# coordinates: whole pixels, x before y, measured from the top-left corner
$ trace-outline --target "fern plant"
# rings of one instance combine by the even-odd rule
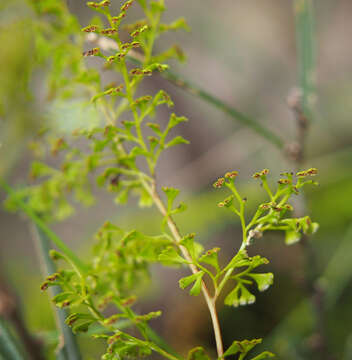
[[[308,217],[296,218],[290,216],[293,209],[289,202],[291,197],[299,193],[303,186],[316,183],[309,178],[318,172],[314,168],[296,173],[282,173],[275,189],[270,188],[267,178],[269,172],[266,168],[252,176],[260,181],[268,197],[267,202],[258,205],[256,212],[251,216],[245,212],[246,200],[236,186],[237,171],[230,171],[214,183],[214,189],[224,188],[230,194],[217,205],[239,217],[242,229],[242,241],[239,249],[234,249],[231,260],[226,264],[221,264],[218,257],[220,248],[205,249],[194,233],[183,234],[175,222],[175,215],[187,210],[186,204],[176,201],[180,190],[170,187],[161,187],[156,178],[158,159],[168,148],[189,142],[179,135],[173,136],[175,127],[187,121],[185,117],[172,113],[160,124],[155,121],[155,115],[161,105],[171,109],[174,103],[163,89],[154,94],[141,94],[140,85],[144,78],[167,69],[165,62],[172,58],[184,59],[181,51],[176,45],[160,53],[155,53],[155,42],[164,32],[189,28],[183,18],[168,24],[162,23],[162,15],[165,10],[164,1],[130,0],[124,2],[117,13],[110,11],[110,1],[88,2],[89,7],[105,17],[108,26],[98,17],[81,30],[99,45],[82,53],[84,57],[97,57],[104,69],[120,73],[121,82],[102,87],[98,72],[82,65],[71,69],[75,76],[76,89],[72,90],[63,82],[60,96],[66,97],[82,89],[103,116],[99,124],[75,130],[71,137],[56,137],[48,128],[42,133],[54,156],[62,152],[63,161],[59,170],[40,160],[32,164],[31,177],[37,183],[13,192],[4,185],[11,194],[7,202],[9,209],[23,209],[51,239],[58,249],[50,252],[51,258],[60,263],[61,269],[47,277],[41,286],[42,290],[58,285],[63,290],[52,299],[56,306],[71,310],[66,322],[75,333],[92,329],[92,337],[106,340],[106,351],[102,357],[106,360],[144,357],[155,353],[172,360],[184,358],[169,350],[158,341],[148,323],[162,314],[158,310],[145,314],[136,313],[133,306],[137,299],[135,295],[136,288],[149,276],[149,265],[156,263],[188,267],[191,273],[178,281],[182,289],[188,288],[191,296],[203,296],[212,321],[218,360],[236,355],[243,360],[262,339],[235,341],[224,351],[217,311],[217,300],[224,298],[225,305],[236,307],[251,304],[255,301],[254,288],[264,292],[273,282],[274,275],[269,272],[258,272],[258,268],[268,263],[267,259],[259,255],[249,256],[247,248],[267,231],[283,231],[287,245],[299,241],[301,235],[314,233],[319,226]],[[84,261],[47,228],[47,222],[61,220],[72,213],[71,194],[78,201],[88,205],[94,202],[90,180],[93,176],[100,187],[106,189],[118,204],[125,204],[131,195],[137,195],[141,207],[155,206],[160,213],[161,233],[152,235],[129,229],[124,229],[108,221],[98,230],[92,258]],[[124,25],[130,7],[138,5],[143,9],[144,18],[133,24]],[[207,360],[211,358],[201,346],[195,346],[187,355],[188,360]],[[251,359],[258,360],[273,357],[272,353],[266,351]],[[78,145],[83,139],[89,150],[82,150]],[[106,315],[107,307],[116,309],[114,315]]]

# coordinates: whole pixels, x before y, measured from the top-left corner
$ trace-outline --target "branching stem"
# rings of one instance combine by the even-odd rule
[[[167,210],[156,189],[155,183],[154,181],[150,187],[146,182],[142,182],[143,186],[153,199],[154,202],[161,214],[166,218],[168,226],[176,243],[185,259],[189,262],[189,267],[193,274],[196,274],[198,271],[197,267],[193,263],[192,257],[191,256],[186,248],[180,244],[182,237],[172,217],[168,214]],[[216,307],[216,299],[215,294],[212,298],[206,285],[202,280],[202,292],[204,297],[211,316],[212,323],[213,327],[217,350],[218,357],[221,358],[223,355],[223,347],[220,324],[219,323]]]

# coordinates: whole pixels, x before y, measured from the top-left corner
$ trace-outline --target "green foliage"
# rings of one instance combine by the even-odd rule
[[[97,243],[94,249],[94,255],[84,272],[74,266],[70,269],[62,270],[47,277],[41,287],[42,291],[51,286],[59,285],[63,291],[51,299],[57,307],[70,308],[71,313],[66,320],[67,324],[72,327],[74,333],[87,332],[91,325],[98,322],[106,329],[106,333],[114,333],[110,336],[92,332],[94,337],[102,337],[106,339],[108,348],[104,358],[108,359],[116,353],[120,356],[149,354],[154,347],[149,346],[148,342],[140,340],[122,332],[118,329],[121,321],[128,320],[131,326],[136,326],[147,341],[147,323],[162,313],[159,311],[138,315],[130,308],[137,299],[134,295],[138,285],[148,277],[148,264],[156,261],[158,254],[171,242],[167,238],[159,236],[155,237],[146,236],[135,231],[126,232],[110,223],[105,223],[96,235]],[[72,265],[65,255],[55,251],[50,254],[55,261],[62,260]],[[116,314],[105,317],[102,310],[113,305],[117,310]]]
[[[205,353],[205,350],[201,347],[197,347],[189,351],[187,358],[187,360],[210,360],[209,356]]]
[[[86,271],[82,272],[73,266],[73,270],[63,270],[48,277],[42,285],[43,290],[54,285],[59,285],[64,290],[51,300],[59,307],[68,307],[73,310],[85,307],[89,312],[72,312],[66,322],[73,327],[73,332],[85,332],[97,321],[105,327],[107,332],[114,332],[113,336],[106,336],[108,351],[104,356],[108,359],[111,353],[134,356],[147,355],[156,348],[149,345],[146,330],[150,320],[162,314],[158,311],[138,316],[130,307],[136,300],[135,292],[137,287],[148,275],[149,263],[160,262],[166,265],[189,265],[193,273],[179,280],[179,286],[183,289],[190,287],[189,295],[198,296],[204,288],[203,277],[208,276],[214,287],[212,298],[215,303],[227,282],[233,282],[234,286],[225,297],[224,304],[231,306],[248,305],[254,303],[256,298],[251,288],[254,284],[260,292],[267,290],[273,282],[273,274],[254,272],[257,268],[268,263],[267,259],[257,255],[250,257],[247,252],[247,248],[256,239],[261,238],[265,230],[278,230],[287,233],[294,223],[296,232],[310,233],[316,231],[316,225],[307,217],[296,219],[287,217],[287,210],[293,210],[287,202],[292,195],[297,194],[301,187],[312,182],[305,177],[317,174],[315,168],[296,174],[297,182],[292,182],[293,174],[284,174],[285,178],[278,181],[278,189],[274,194],[267,183],[267,169],[255,174],[253,178],[260,178],[271,202],[260,204],[252,219],[247,224],[244,215],[245,201],[240,195],[235,185],[236,172],[228,173],[214,184],[215,188],[226,187],[233,193],[219,205],[240,216],[243,233],[243,241],[239,250],[225,266],[220,266],[218,256],[219,248],[214,248],[204,252],[203,247],[195,241],[195,234],[189,234],[179,239],[173,238],[172,227],[171,234],[164,233],[158,236],[148,236],[134,230],[127,232],[108,222],[99,230],[96,236],[98,241],[94,250],[94,256]],[[163,213],[163,223],[173,224],[172,216],[174,209],[174,202],[180,191],[173,188],[163,188],[167,201]],[[261,339],[249,341],[235,341],[225,353],[224,357],[240,353],[241,360]],[[145,340],[144,342],[116,328],[121,320],[127,320],[140,331]],[[188,359],[208,359],[202,348],[195,348],[189,354]],[[119,310],[114,316],[104,317],[101,310],[112,304]],[[272,353],[264,352],[253,359],[257,360],[272,357]],[[67,260],[65,255],[53,251],[52,258]],[[152,198],[158,203],[161,198]]]
[[[227,356],[239,354],[239,358],[237,359],[241,360],[245,358],[248,352],[250,352],[256,345],[261,343],[262,339],[255,339],[248,341],[249,340],[239,341],[234,341],[230,347],[228,348],[224,354],[224,357],[228,357]],[[251,359],[254,360],[258,360],[270,358],[274,356],[272,353],[266,351],[255,357]]]
[[[273,273],[255,271],[269,261],[259,255],[248,256],[248,247],[267,231],[283,231],[288,245],[298,241],[303,234],[312,234],[319,228],[308,216],[297,218],[288,216],[294,209],[288,202],[291,197],[298,194],[303,186],[315,183],[308,178],[317,174],[316,168],[295,174],[285,172],[273,192],[267,181],[268,169],[257,173],[253,177],[260,180],[269,200],[261,204],[249,219],[245,211],[246,199],[240,194],[234,182],[239,173],[233,170],[213,183],[215,188],[227,188],[231,194],[217,205],[238,216],[242,227],[242,242],[240,248],[232,254],[230,261],[224,265],[219,261],[219,247],[206,250],[195,239],[195,234],[181,235],[173,216],[188,209],[184,203],[175,203],[180,190],[170,187],[162,187],[166,201],[158,194],[155,172],[161,154],[170,147],[189,142],[180,136],[170,137],[170,131],[188,120],[171,112],[166,123],[156,123],[155,115],[160,106],[173,107],[173,102],[163,89],[152,95],[136,95],[144,78],[169,69],[164,62],[172,57],[184,60],[175,46],[156,55],[154,47],[156,39],[167,31],[188,28],[183,18],[166,25],[160,21],[165,8],[164,1],[137,1],[146,16],[135,24],[124,25],[130,7],[138,5],[131,0],[123,2],[118,14],[111,14],[109,0],[86,3],[90,8],[106,18],[108,28],[95,19],[78,33],[77,21],[70,16],[66,17],[67,10],[60,1],[37,1],[33,6],[39,15],[50,14],[58,21],[58,29],[46,29],[37,39],[44,63],[49,53],[54,52],[49,93],[57,98],[72,99],[83,94],[87,106],[95,107],[101,114],[101,121],[93,126],[82,126],[70,134],[54,136],[49,126],[40,135],[41,146],[62,161],[59,169],[48,165],[45,158],[32,164],[30,176],[32,185],[13,192],[6,203],[11,210],[22,209],[48,234],[60,250],[51,252],[52,258],[61,264],[60,270],[47,277],[41,287],[42,291],[58,284],[63,291],[51,298],[57,307],[71,310],[66,322],[75,333],[91,331],[93,337],[106,340],[106,350],[102,360],[149,356],[153,351],[170,360],[179,359],[149,337],[149,322],[161,315],[160,310],[138,315],[132,305],[137,301],[138,287],[150,279],[150,264],[187,266],[192,272],[178,281],[182,289],[188,288],[191,296],[203,294],[212,317],[219,359],[238,354],[242,360],[254,346],[260,343],[260,339],[236,341],[224,352],[216,312],[216,301],[223,295],[225,305],[236,306],[255,303],[255,290],[264,291],[273,283]],[[73,211],[72,199],[89,206],[94,202],[92,177],[98,186],[110,192],[116,203],[125,204],[133,194],[137,196],[141,207],[155,205],[160,212],[161,233],[156,235],[144,234],[135,230],[127,231],[107,221],[98,231],[92,257],[82,263],[45,224],[68,217]],[[96,57],[102,67],[121,74],[122,83],[104,86],[95,70],[87,70],[81,57]],[[84,33],[94,33],[97,38],[97,46],[82,53],[80,49]],[[197,347],[189,352],[187,360],[209,360],[203,348]],[[133,67],[127,60],[136,47],[140,50],[142,59],[138,67]],[[64,46],[58,50],[58,43],[47,40],[52,31],[59,31]],[[271,353],[265,352],[252,359],[257,360],[272,357]],[[82,151],[78,145],[83,141],[89,150]],[[95,333],[93,325],[99,325],[104,330]],[[105,308],[114,309],[114,314],[106,315]],[[126,332],[120,323],[127,321],[129,325]],[[77,41],[73,43],[66,40],[73,35]],[[122,30],[127,30],[129,37],[122,36]],[[103,41],[114,44],[107,49]]]
[[[190,291],[190,295],[196,296],[200,294],[201,288],[201,284],[202,278],[204,274],[204,271],[198,271],[196,273],[186,277],[180,279],[179,284],[182,289],[184,289],[193,283],[194,283]]]

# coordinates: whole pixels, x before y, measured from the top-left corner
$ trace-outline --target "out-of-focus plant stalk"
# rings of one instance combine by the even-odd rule
[[[23,354],[21,353],[20,348],[17,342],[11,333],[4,319],[0,316],[0,359],[9,360],[24,360]]]
[[[302,105],[303,113],[309,118],[311,118],[311,111],[310,106],[315,90],[316,69],[315,54],[314,18],[314,7],[313,0],[295,0],[294,3],[295,25],[297,50],[297,60],[299,76],[299,85],[302,92]]]
[[[58,329],[60,329],[61,337],[58,349],[57,356],[57,360],[80,360],[81,358],[80,352],[77,343],[76,338],[72,332],[71,328],[64,322],[69,313],[64,309],[55,307],[56,320]],[[38,225],[33,224],[33,234],[37,245],[38,253],[43,265],[43,273],[45,277],[56,272],[56,267],[49,255],[49,252],[51,248],[50,243],[50,239]],[[62,291],[59,286],[53,286],[51,289],[53,297]]]
[[[297,171],[306,159],[306,141],[309,130],[309,125],[312,120],[312,111],[311,107],[315,89],[316,68],[315,57],[314,5],[312,0],[294,0],[294,11],[297,51],[298,76],[299,80],[299,92],[289,102],[295,116],[297,128],[296,143],[297,145],[296,154],[290,154]],[[324,359],[328,360],[333,359],[328,348],[327,337],[325,333],[325,292],[318,282],[319,272],[317,264],[316,253],[310,242],[308,237],[305,235],[300,243],[304,250],[306,266],[305,273],[305,287],[310,300],[311,305],[314,311],[314,330],[317,341],[315,352],[319,354],[319,359]],[[307,207],[305,196],[303,195],[300,199],[299,212],[305,212]]]
[[[251,129],[256,133],[271,143],[271,144],[280,149],[284,147],[284,143],[280,136],[273,132],[269,129],[256,120],[241,112],[237,109],[233,107],[228,105],[217,97],[202,89],[193,83],[189,81],[184,80],[181,76],[173,72],[167,70],[161,74],[161,75],[169,81],[178,87],[214,106],[224,113],[228,114],[232,118],[240,123],[245,126]]]

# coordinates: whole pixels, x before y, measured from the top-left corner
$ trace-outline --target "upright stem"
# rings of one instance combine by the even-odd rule
[[[155,181],[150,187],[146,182],[142,182],[146,190],[151,196],[155,204],[162,215],[166,218],[168,226],[174,238],[176,245],[180,248],[181,252],[184,257],[189,263],[189,267],[193,274],[197,273],[198,271],[197,267],[192,263],[192,258],[188,251],[185,247],[180,244],[182,237],[172,217],[168,214],[167,210],[158,193],[155,186]],[[211,296],[204,282],[202,281],[201,289],[211,316],[212,323],[213,327],[217,350],[217,353],[219,358],[223,356],[223,347],[220,324],[219,323],[216,307],[216,298]]]
[[[296,38],[298,59],[299,79],[301,92],[300,97],[293,97],[289,103],[294,113],[297,127],[297,132],[296,141],[298,148],[295,153],[291,154],[291,159],[297,170],[305,160],[306,155],[305,150],[306,141],[312,116],[309,100],[315,89],[315,76],[316,66],[315,62],[314,33],[314,13],[313,0],[294,0],[294,10],[296,29]],[[315,311],[315,331],[318,336],[320,341],[316,349],[319,354],[319,359],[333,359],[328,347],[328,340],[325,331],[325,316],[324,299],[325,293],[316,282],[319,273],[317,267],[316,254],[309,241],[308,237],[304,235],[300,243],[304,250],[306,266],[305,284],[307,289],[308,294],[311,298],[311,303]],[[305,198],[301,197],[301,212],[307,206]]]
[[[313,0],[294,0],[295,26],[296,34],[297,54],[298,62],[299,80],[302,93],[302,109],[305,116],[311,117],[310,100],[311,95],[314,94],[315,82],[315,50],[314,27],[314,15]]]

